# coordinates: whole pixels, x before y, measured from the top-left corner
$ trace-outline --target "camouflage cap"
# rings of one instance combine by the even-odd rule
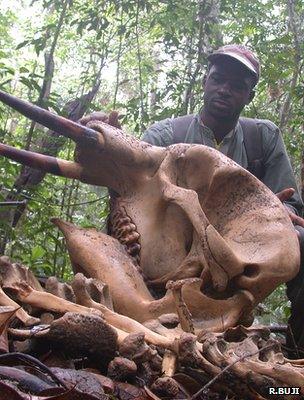
[[[231,45],[226,45],[221,47],[208,56],[208,59],[212,64],[218,60],[222,57],[229,57],[239,62],[248,69],[250,73],[254,75],[256,79],[256,83],[258,82],[260,75],[260,63],[257,57],[251,50],[246,47],[242,45],[233,44]]]

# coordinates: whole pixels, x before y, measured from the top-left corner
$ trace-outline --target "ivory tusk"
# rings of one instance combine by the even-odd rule
[[[0,154],[10,159],[33,168],[42,170],[56,175],[74,179],[81,179],[82,167],[77,163],[60,159],[54,157],[41,154],[29,151],[19,149],[0,143]]]
[[[95,131],[63,117],[57,115],[49,111],[27,102],[0,90],[0,101],[1,101],[27,117],[56,132],[57,133],[70,138],[76,142],[84,141],[85,142],[92,142],[94,143],[98,141],[99,134]]]

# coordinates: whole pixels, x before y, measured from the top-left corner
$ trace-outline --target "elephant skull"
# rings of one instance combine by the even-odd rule
[[[296,275],[299,265],[299,247],[295,231],[283,206],[274,194],[251,174],[216,150],[202,145],[176,144],[163,149],[141,142],[117,129],[99,121],[90,121],[86,127],[75,123],[1,92],[0,99],[30,118],[76,142],[76,160],[72,162],[17,149],[1,144],[0,154],[29,166],[91,184],[107,187],[115,192],[114,206],[110,219],[111,237],[93,229],[85,230],[59,220],[54,221],[64,233],[74,270],[92,278],[96,278],[108,284],[113,300],[115,311],[142,322],[176,310],[177,292],[192,316],[195,330],[206,330],[221,331],[240,322],[256,304],[260,302],[281,283],[289,280]],[[154,299],[147,287],[164,290],[168,281],[181,282],[172,286],[160,299]]]

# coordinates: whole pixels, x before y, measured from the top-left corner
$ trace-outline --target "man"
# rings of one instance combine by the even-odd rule
[[[199,113],[183,121],[184,117],[175,119],[166,119],[151,126],[144,134],[142,140],[157,146],[167,146],[179,142],[203,144],[217,149],[245,168],[250,170],[244,139],[244,132],[247,128],[248,119],[242,123],[239,119],[240,114],[244,107],[250,103],[254,97],[254,88],[259,79],[260,71],[259,62],[254,54],[244,46],[234,45],[228,45],[220,48],[209,56],[209,68],[203,80],[204,96],[204,103]],[[292,188],[284,195],[280,194],[289,210],[294,212],[292,216],[300,224],[304,222],[296,216],[302,213],[302,202],[298,193],[293,171],[281,136],[278,129],[272,122],[265,120],[256,120],[255,124],[261,136],[262,156],[261,162],[263,171],[258,171],[257,175],[274,193],[278,193],[287,188]],[[285,198],[292,193],[289,199]],[[182,125],[178,126],[180,119]],[[183,135],[179,130],[184,130]]]
[[[279,197],[286,207],[291,219],[299,232],[304,226],[304,221],[301,217],[303,204],[298,192],[293,171],[279,129],[271,122],[267,120],[240,120],[240,114],[246,105],[250,103],[254,97],[254,87],[258,82],[260,74],[260,65],[258,59],[248,48],[238,45],[228,45],[220,48],[208,57],[209,67],[203,81],[204,96],[202,108],[197,115],[187,116],[174,119],[166,119],[151,126],[144,134],[142,140],[154,145],[164,147],[179,142],[203,144],[217,149],[254,174]],[[301,347],[304,351],[304,318],[300,308],[304,306],[304,265],[298,276],[289,283],[287,292],[292,304],[292,315],[289,322],[292,330],[289,334],[287,342],[289,347],[298,344],[296,357],[300,356]],[[298,233],[300,244],[304,247],[304,234]],[[253,158],[249,152],[261,153]]]

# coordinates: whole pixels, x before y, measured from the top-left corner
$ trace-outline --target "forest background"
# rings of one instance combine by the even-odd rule
[[[303,158],[304,108],[304,4],[301,0],[187,0],[25,0],[0,0],[0,88],[22,98],[75,120],[87,113],[97,110],[109,111],[115,109],[121,114],[124,128],[138,137],[152,123],[164,118],[198,111],[202,103],[202,78],[206,69],[208,53],[223,44],[238,43],[251,47],[259,56],[262,66],[262,77],[254,100],[245,112],[246,116],[270,119],[280,127],[298,180],[299,188],[303,191],[304,185]],[[59,216],[81,226],[103,229],[107,212],[107,192],[103,189],[41,173],[0,158],[0,252],[28,266],[38,275],[54,275],[67,280],[72,272],[61,233],[50,223],[51,216]],[[68,140],[44,129],[1,104],[0,109],[0,141],[18,147],[69,159],[73,158],[73,144]],[[261,307],[263,322],[278,322],[286,320],[289,310],[282,285]]]

